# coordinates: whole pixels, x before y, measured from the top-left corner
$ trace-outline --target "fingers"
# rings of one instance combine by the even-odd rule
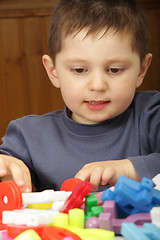
[[[98,189],[99,184],[100,186],[102,175],[104,170],[104,166],[99,164],[95,164],[91,163],[92,164],[88,164],[83,167],[75,176],[77,178],[79,178],[84,181],[84,180],[88,180],[93,186],[92,191],[97,191]]]
[[[16,162],[12,162],[10,165],[10,169],[12,177],[13,177],[13,182],[14,180],[19,187],[20,187],[22,192],[30,192],[32,191],[31,180],[30,173],[28,169],[24,164],[25,163]]]
[[[100,186],[101,181],[104,169],[104,167],[102,166],[95,166],[92,171],[90,177],[90,182],[93,186],[92,190],[95,191],[97,191],[99,186]]]
[[[22,192],[31,192],[32,190],[31,182],[31,178],[29,170],[25,164],[20,160],[13,157],[4,155],[0,155],[0,176],[2,181],[7,181],[12,180],[10,181],[15,181],[18,186],[20,187]]]
[[[101,185],[104,186],[109,184],[110,185],[115,185],[115,183],[116,183],[118,179],[117,180],[117,176],[115,168],[111,167],[112,166],[108,166],[106,167],[105,167],[103,172],[102,175]]]
[[[99,186],[104,186],[109,184],[114,186],[117,181],[119,176],[117,168],[118,167],[116,163],[117,162],[109,162],[105,161],[107,162],[98,162],[86,164],[75,176],[77,178],[79,178],[84,181],[84,180],[88,180],[93,186],[92,191],[97,191]]]

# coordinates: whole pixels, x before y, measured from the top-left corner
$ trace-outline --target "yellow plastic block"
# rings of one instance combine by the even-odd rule
[[[80,228],[84,228],[84,210],[76,208],[74,209],[69,210],[69,226]]]
[[[28,203],[27,208],[34,209],[44,209],[42,210],[47,209],[52,209],[52,204],[54,203],[41,203],[39,204],[29,204]]]
[[[68,228],[68,220],[69,222],[68,214],[64,213],[59,213],[59,214],[54,216],[54,224],[52,225],[64,228]]]
[[[27,230],[18,235],[16,238],[13,239],[17,240],[42,240],[40,236],[36,233],[37,232],[32,229],[28,229],[30,230]]]
[[[82,240],[114,240],[114,236],[115,236],[114,232],[102,229],[84,229],[68,226],[68,230],[72,231],[73,232],[79,236]]]

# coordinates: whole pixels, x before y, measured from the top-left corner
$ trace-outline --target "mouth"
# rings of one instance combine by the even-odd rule
[[[91,110],[97,111],[100,110],[104,109],[110,102],[111,101],[97,101],[94,100],[90,101],[85,101],[86,106]]]

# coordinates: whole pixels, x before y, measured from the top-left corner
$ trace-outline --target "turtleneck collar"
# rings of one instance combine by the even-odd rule
[[[62,121],[64,125],[68,130],[74,134],[82,136],[95,136],[109,133],[110,132],[117,130],[123,126],[127,121],[131,111],[131,107],[129,107],[126,111],[114,118],[95,124],[81,124],[72,120],[71,117],[71,113],[72,113],[68,107],[65,107],[65,110],[62,115]]]

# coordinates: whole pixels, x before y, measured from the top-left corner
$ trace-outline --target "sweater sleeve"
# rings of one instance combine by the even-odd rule
[[[3,142],[1,146],[0,147],[0,152],[1,154],[5,154],[10,155],[14,157],[22,160],[29,159],[29,154],[27,150],[26,143],[25,145],[25,140],[21,131],[17,124],[16,119],[15,121],[11,121],[8,126],[5,136],[2,138],[2,142]]]
[[[16,121],[11,121],[8,126],[5,136],[2,139],[2,144],[0,147],[0,154],[3,154],[12,156],[21,160],[27,165],[30,170],[31,176],[32,176],[32,180],[34,183],[35,173],[34,168],[32,162],[32,160],[29,153],[25,139],[23,135],[23,130],[22,132],[21,128],[18,123],[20,121],[18,120],[14,120]]]
[[[140,130],[139,128],[140,136],[140,142],[141,156],[129,157],[129,158],[134,166],[140,178],[145,177],[152,178],[159,173],[160,173],[160,93],[158,92],[152,96],[146,103],[141,113],[140,118]]]

